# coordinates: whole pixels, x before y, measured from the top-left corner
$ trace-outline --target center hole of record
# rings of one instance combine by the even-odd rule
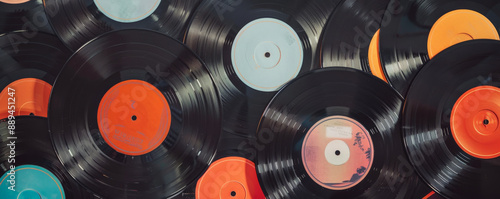
[[[135,115],[134,115],[130,118],[134,121],[138,120],[137,119],[137,116]]]
[[[262,43],[258,43],[254,50],[253,58],[255,62],[255,67],[263,69],[271,69],[276,70],[275,66],[276,67],[280,64],[281,60],[281,50],[277,44],[272,42],[260,42]]]
[[[266,52],[264,56],[267,58],[269,58],[271,56],[270,52]]]
[[[484,125],[488,125],[489,124],[489,120],[488,119],[484,119],[483,122]]]
[[[339,156],[341,153],[339,150],[336,150],[335,153],[335,155]]]
[[[236,196],[236,192],[234,191],[233,191],[230,193],[232,197],[235,197]]]

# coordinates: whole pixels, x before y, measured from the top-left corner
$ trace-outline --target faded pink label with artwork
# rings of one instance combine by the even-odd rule
[[[352,187],[356,185],[364,179],[370,170],[373,160],[373,145],[372,140],[367,130],[357,121],[345,116],[331,116],[318,121],[307,133],[302,146],[302,158],[305,169],[310,177],[318,184],[326,188],[333,190],[344,190]]]

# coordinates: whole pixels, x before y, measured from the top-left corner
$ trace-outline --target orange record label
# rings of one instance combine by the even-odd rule
[[[24,3],[29,1],[31,0],[0,0],[0,2],[6,3],[9,4],[19,4]]]
[[[373,75],[387,82],[382,66],[380,56],[379,42],[380,40],[380,28],[373,36],[369,46],[368,54],[368,58],[370,69]]]
[[[48,107],[51,90],[52,86],[46,82],[42,80],[33,78],[25,78],[14,81],[4,88],[0,94],[0,103],[3,105],[0,105],[0,118],[6,118],[10,115],[18,116],[25,115],[32,115],[44,117],[47,117]],[[13,112],[14,110],[13,114],[9,114]]]
[[[107,144],[118,152],[128,155],[143,155],[157,148],[164,140],[169,132],[171,121],[171,113],[169,105],[163,94],[155,87],[147,82],[138,80],[128,80],[119,83],[110,88],[103,97],[99,105],[97,118],[100,132]]]
[[[450,125],[453,137],[462,150],[474,157],[482,159],[488,159],[500,157],[500,136],[499,119],[498,115],[500,114],[500,88],[489,86],[480,86],[469,90],[462,95],[456,102],[453,107],[450,119]]]
[[[356,185],[364,179],[370,170],[373,160],[373,144],[370,136],[367,130],[358,122],[348,117],[340,116],[332,116],[323,119],[316,123],[307,133],[302,146],[302,158],[305,169],[310,177],[318,184],[328,189],[335,190],[343,190],[348,189]]]
[[[425,196],[421,199],[428,199],[434,195],[435,193],[436,192],[432,191],[430,192]]]
[[[213,162],[203,176],[198,180],[195,193],[197,199],[213,198],[228,199],[264,199],[265,197],[258,181],[254,163],[244,158],[238,157],[226,157]]]
[[[464,9],[459,9],[447,13],[439,18],[432,27],[429,35],[427,44],[429,57],[431,59],[440,52],[449,47],[462,42],[475,39],[488,39],[499,40],[500,38],[496,28],[487,17],[475,11]]]

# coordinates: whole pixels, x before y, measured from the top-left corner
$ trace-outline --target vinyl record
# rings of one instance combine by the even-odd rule
[[[379,31],[381,26],[385,26],[389,23],[383,20],[385,15],[391,15],[394,10],[394,3],[389,5],[389,0],[345,0],[338,6],[330,17],[322,34],[321,51],[321,64],[323,67],[332,66],[344,66],[364,71],[386,80],[381,67],[379,55]]]
[[[7,120],[0,120],[0,176],[0,195],[4,198],[8,199],[13,198],[69,198],[81,198],[98,198],[78,184],[68,173],[60,162],[55,153],[52,146],[46,118],[36,117],[28,117],[22,116]]]
[[[500,69],[498,65],[500,58],[500,42],[491,40],[477,40],[464,42],[448,49],[439,54],[425,65],[415,78],[409,90],[405,104],[403,125],[405,142],[411,161],[420,175],[435,191],[448,198],[497,198],[500,193],[498,186],[500,182],[500,132],[498,116],[500,112]]]
[[[33,34],[36,34],[37,32],[54,33],[47,19],[46,14],[43,7],[43,2],[40,0],[0,0],[0,34],[7,33],[13,31],[24,30],[29,31]]]
[[[235,199],[265,199],[264,195],[258,181],[254,162],[247,159],[233,156],[234,157],[226,157],[213,162],[203,176],[198,180],[196,188],[196,199],[215,198],[220,198],[224,199],[228,198]]]
[[[237,1],[215,0],[206,0],[200,5],[193,17],[185,37],[185,43],[201,57],[213,75],[217,85],[220,90],[224,109],[224,117],[223,121],[224,137],[230,137],[239,150],[230,151],[231,155],[243,156],[251,160],[255,157],[255,147],[251,143],[256,142],[254,135],[260,117],[267,103],[281,86],[298,75],[315,68],[319,68],[319,64],[313,64],[321,30],[331,12],[339,1],[319,0],[306,1],[292,0],[265,1],[261,0]]]
[[[180,40],[185,32],[188,21],[192,13],[201,0],[144,0],[140,1],[132,0],[44,0],[45,7],[49,16],[49,19],[56,33],[67,46],[72,50],[76,50],[89,41],[102,34],[113,30],[134,29],[144,29],[153,30],[173,37]]]
[[[0,107],[0,118],[7,118],[8,114],[8,105],[13,105],[8,102],[9,97],[8,92],[14,90],[16,97],[14,112],[13,116],[24,115],[32,115],[46,117],[48,109],[48,102],[52,85],[58,73],[59,73],[65,62],[71,55],[70,51],[61,43],[57,37],[40,32],[33,35],[29,32],[25,31],[19,31],[6,34],[0,36],[0,103],[5,105]]]
[[[213,159],[221,130],[221,106],[217,91],[211,77],[201,61],[186,47],[177,40],[156,32],[144,30],[122,30],[106,34],[89,43],[74,54],[65,65],[54,85],[49,106],[49,124],[56,151],[63,164],[75,179],[96,193],[100,193],[106,198],[165,198],[175,196],[200,177]]]
[[[263,115],[257,132],[265,144],[263,150],[259,151],[256,164],[258,176],[267,198],[407,198],[413,196],[419,181],[407,158],[403,147],[399,114],[404,99],[387,84],[375,77],[355,69],[340,67],[333,67],[315,70],[290,82],[273,98]]]
[[[451,0],[392,0],[401,3],[401,10],[390,17],[390,21],[389,25],[381,30],[380,47],[381,59],[385,74],[390,84],[403,95],[405,95],[412,80],[420,68],[437,54],[448,47],[467,40],[476,39],[499,39],[500,21],[500,3],[496,0],[463,0],[459,1]]]

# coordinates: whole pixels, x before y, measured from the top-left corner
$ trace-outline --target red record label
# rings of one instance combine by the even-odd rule
[[[196,199],[215,198],[219,198],[224,199],[228,198],[233,199],[264,199],[265,197],[258,181],[255,166],[255,164],[249,160],[239,157],[227,157],[218,160],[211,164],[211,165],[204,175],[198,180],[196,188]]]
[[[498,114],[500,114],[500,89],[492,86],[480,86],[469,90],[460,97],[454,105],[450,120],[450,125],[453,137],[462,150],[472,156],[483,159],[488,159],[500,157],[500,136],[499,119]]]
[[[159,146],[166,137],[170,128],[171,120],[171,113],[169,105],[164,96],[156,87],[144,81],[136,80],[128,80],[119,83],[110,88],[101,100],[98,110],[98,123],[101,134],[109,146],[121,153],[128,155],[142,155],[150,152]]]
[[[42,80],[34,78],[25,78],[14,81],[4,88],[0,94],[0,118],[6,118],[10,115],[18,116],[25,115],[31,115],[43,117],[47,117],[49,100],[52,86],[46,82]]]

